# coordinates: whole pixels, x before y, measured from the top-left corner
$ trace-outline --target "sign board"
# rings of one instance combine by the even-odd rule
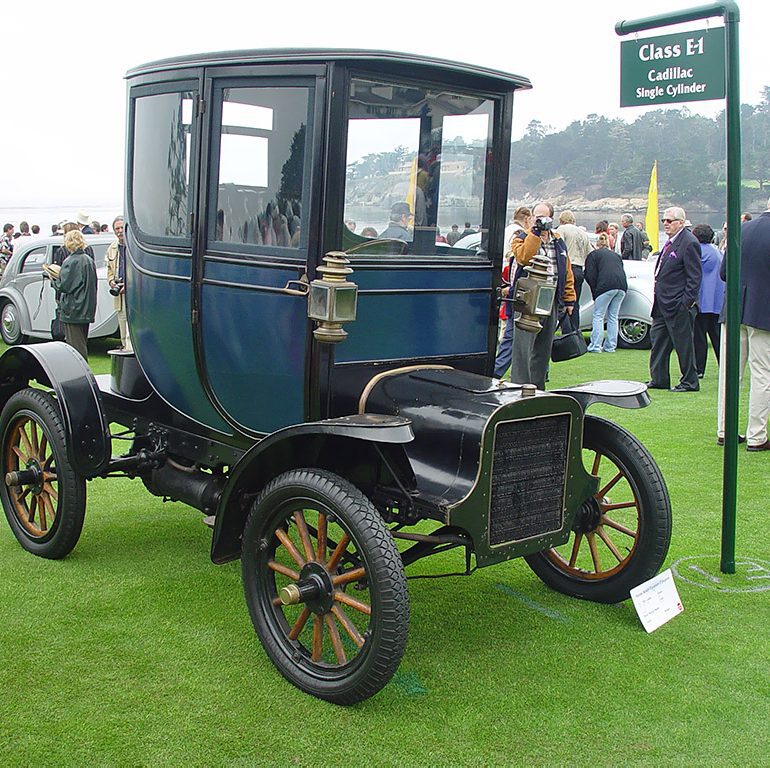
[[[725,41],[724,26],[715,28],[642,39],[629,40],[621,42],[621,74],[620,107],[640,106],[717,99],[725,98]]]
[[[639,617],[646,632],[650,633],[679,614],[684,610],[670,568],[651,579],[630,590],[630,595]]]

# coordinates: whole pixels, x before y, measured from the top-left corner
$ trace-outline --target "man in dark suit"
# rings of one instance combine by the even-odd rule
[[[655,282],[652,315],[650,367],[651,379],[647,386],[656,389],[670,389],[669,363],[671,351],[676,350],[681,374],[680,382],[670,391],[677,392],[690,392],[699,390],[699,383],[694,362],[693,330],[702,275],[700,247],[698,240],[684,227],[686,218],[684,210],[678,206],[665,209],[663,220],[664,230],[668,238],[658,258],[655,270]]]
[[[770,415],[770,199],[767,211],[741,225],[740,348],[740,367],[741,375],[748,361],[751,377],[747,433],[746,438],[748,451],[770,451],[770,442],[768,438],[768,419]],[[725,379],[724,366],[720,365],[720,375],[718,405],[718,444],[724,444],[724,401]],[[725,360],[725,332],[721,344],[722,355],[721,360]]]

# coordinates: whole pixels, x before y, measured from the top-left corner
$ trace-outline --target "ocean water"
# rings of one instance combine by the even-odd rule
[[[30,226],[36,224],[40,225],[41,235],[50,236],[52,225],[65,221],[74,221],[79,211],[85,212],[91,221],[95,220],[109,225],[111,230],[111,224],[115,217],[123,214],[122,205],[117,204],[111,205],[100,204],[91,206],[85,205],[25,207],[0,207],[0,226],[9,223],[14,224],[17,232],[20,221],[27,221]]]

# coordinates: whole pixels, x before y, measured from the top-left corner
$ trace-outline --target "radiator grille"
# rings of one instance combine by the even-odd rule
[[[494,545],[520,540],[561,529],[563,521],[563,501],[570,422],[568,413],[497,424],[495,436],[491,486],[490,525],[490,543]]]

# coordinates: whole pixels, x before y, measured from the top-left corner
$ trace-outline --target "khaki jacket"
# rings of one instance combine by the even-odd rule
[[[118,247],[119,246],[117,238],[108,248],[106,253],[107,275],[108,284],[112,287],[112,283],[117,280],[118,272],[118,258],[119,254]],[[121,294],[113,297],[113,303],[114,309],[119,311],[124,309],[124,298],[125,294]]]
[[[574,279],[570,260],[567,254],[564,242],[559,233],[552,230],[550,235],[556,241],[557,265],[558,269],[557,278],[557,284],[560,289],[559,301],[563,304],[574,304],[577,298],[574,287]],[[524,237],[522,232],[514,237],[511,244],[511,252],[517,264],[521,267],[528,265],[541,246],[542,242],[540,237],[528,231]]]

